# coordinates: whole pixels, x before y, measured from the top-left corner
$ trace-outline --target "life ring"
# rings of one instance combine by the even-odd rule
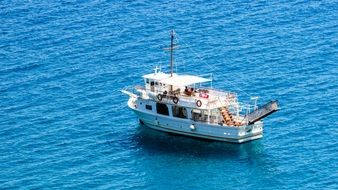
[[[178,103],[179,99],[177,97],[173,97],[173,101],[176,105]]]
[[[161,101],[162,101],[162,97],[163,98],[161,94],[158,94],[157,97],[158,100]]]
[[[201,107],[202,105],[202,104],[201,100],[197,100],[196,103],[197,107]]]

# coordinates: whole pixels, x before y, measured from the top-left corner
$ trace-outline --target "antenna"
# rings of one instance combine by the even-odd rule
[[[170,34],[171,38],[170,53],[170,62],[171,74],[171,78],[173,75],[173,51],[174,43],[173,45],[174,35],[174,30],[171,30]]]
[[[176,46],[176,44],[174,44],[174,40],[175,34],[174,30],[171,30],[170,35],[171,41],[170,46],[169,48],[165,48],[165,50],[170,50],[170,68],[171,78],[173,75],[173,60],[174,62],[173,57],[173,50],[179,46]]]

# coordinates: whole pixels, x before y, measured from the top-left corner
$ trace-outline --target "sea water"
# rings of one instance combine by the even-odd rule
[[[338,169],[338,113],[338,3],[334,1],[164,1],[49,1],[11,1],[5,0],[0,3],[0,189],[7,189],[159,189],[337,189]],[[154,131],[139,124],[137,117],[126,106],[128,97],[120,92],[124,86],[143,84],[141,76],[153,72],[154,66],[162,66],[162,71],[168,72],[169,52],[162,49],[169,45],[171,28],[175,30],[179,47],[174,53],[175,72],[201,75],[213,73],[213,87],[237,93],[241,101],[250,103],[250,97],[259,96],[260,105],[272,99],[279,99],[281,110],[264,119],[264,135],[262,139],[242,144],[234,144],[196,139]]]

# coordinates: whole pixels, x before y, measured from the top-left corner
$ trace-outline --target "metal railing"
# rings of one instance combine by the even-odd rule
[[[253,112],[249,112],[246,116],[246,118],[249,124],[252,124],[271,114],[279,109],[278,102],[277,100],[273,100],[260,107],[259,108],[254,110]]]

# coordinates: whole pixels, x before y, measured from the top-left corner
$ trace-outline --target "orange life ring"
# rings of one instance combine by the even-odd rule
[[[202,105],[202,104],[201,100],[197,100],[196,103],[197,107],[201,107]]]

